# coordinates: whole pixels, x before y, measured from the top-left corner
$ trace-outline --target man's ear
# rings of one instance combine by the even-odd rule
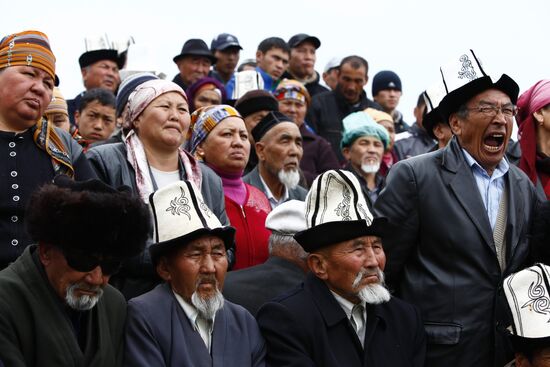
[[[324,255],[320,253],[310,253],[307,258],[307,264],[311,272],[321,279],[324,280],[328,279],[327,264]]]
[[[79,125],[80,113],[77,109],[74,113],[75,124],[78,128]]]
[[[258,50],[256,52],[256,63],[258,63],[262,61],[264,56],[264,53],[262,51]]]
[[[350,149],[349,147],[345,147],[341,150],[343,157],[344,155],[344,157],[348,162],[350,159]]]
[[[255,145],[256,154],[257,154],[259,161],[264,161],[265,159],[265,147],[264,143],[260,142],[256,142]]]
[[[159,260],[159,261],[156,267],[156,270],[158,274],[163,280],[167,282],[172,280],[170,269],[167,258],[163,255]]]
[[[54,246],[40,242],[39,241],[38,248],[38,252],[39,258],[42,264],[46,267],[51,263],[52,259],[52,251],[54,250]]]
[[[452,133],[458,137],[460,137],[461,136],[462,128],[463,121],[458,117],[457,113],[452,113],[449,118],[449,125],[451,128]]]

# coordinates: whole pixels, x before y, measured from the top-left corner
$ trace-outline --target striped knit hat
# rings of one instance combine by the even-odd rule
[[[191,125],[189,131],[191,135],[190,140],[189,152],[193,154],[200,143],[205,140],[209,133],[223,120],[229,117],[235,117],[242,118],[238,111],[234,108],[228,105],[215,105],[201,108],[195,111],[191,116]]]
[[[41,69],[50,75],[55,80],[55,63],[56,59],[51,50],[48,38],[44,33],[38,31],[30,30],[6,36],[0,42],[0,69],[18,65],[23,66],[32,66]]]
[[[45,114],[61,113],[67,115],[68,117],[68,109],[66,101],[59,88],[55,87],[53,91],[53,96],[51,101],[45,111]]]

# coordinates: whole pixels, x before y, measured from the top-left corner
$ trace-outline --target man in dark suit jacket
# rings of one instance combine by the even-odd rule
[[[266,218],[265,226],[272,231],[269,241],[269,258],[265,263],[244,269],[229,272],[226,277],[223,292],[225,298],[230,301],[243,306],[252,314],[256,314],[261,305],[268,301],[297,286],[303,281],[307,267],[306,260],[307,254],[298,243],[294,240],[293,235],[302,230],[306,229],[304,201],[290,200],[278,206]]]
[[[375,210],[399,226],[399,230],[393,231],[386,239],[388,283],[396,288],[399,296],[421,308],[428,338],[427,366],[503,366],[512,356],[507,341],[499,331],[499,325],[504,324],[502,282],[505,276],[522,268],[528,257],[527,233],[536,196],[529,179],[517,168],[508,164],[504,156],[511,132],[519,88],[511,78],[504,74],[495,82],[481,69],[480,64],[473,52],[469,50],[441,70],[448,91],[438,108],[455,135],[445,149],[401,161],[392,167],[385,187],[375,204]]]
[[[271,111],[251,130],[254,138],[256,152],[259,161],[257,166],[243,178],[244,182],[256,187],[265,194],[273,208],[288,200],[294,199],[304,201],[308,190],[298,185],[300,179],[299,164],[303,154],[302,139],[299,129],[290,118],[277,111]]]
[[[301,287],[261,306],[257,319],[268,346],[267,364],[271,366],[298,366],[302,367],[339,366],[353,367],[358,366],[424,366],[425,336],[419,312],[415,307],[391,296],[385,287],[382,272],[386,262],[381,237],[387,229],[384,218],[374,219],[368,209],[358,181],[351,172],[330,170],[320,175],[314,182],[306,200],[306,221],[308,229],[295,234],[296,241],[309,253],[307,263],[310,271]]]

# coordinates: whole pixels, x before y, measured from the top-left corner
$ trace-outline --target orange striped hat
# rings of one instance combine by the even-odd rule
[[[27,66],[32,66],[41,69],[50,75],[55,80],[55,63],[56,59],[51,50],[48,38],[44,33],[38,31],[30,30],[17,33],[4,37],[0,42],[0,69],[18,65]]]

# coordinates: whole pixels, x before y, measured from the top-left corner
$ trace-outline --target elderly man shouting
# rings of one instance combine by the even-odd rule
[[[307,197],[305,214],[308,229],[297,233],[294,238],[309,253],[307,263],[311,272],[300,287],[262,306],[257,315],[260,328],[268,343],[267,364],[273,366],[394,366],[424,366],[425,337],[419,312],[415,307],[392,297],[384,285],[383,272],[386,261],[381,238],[386,229],[386,222],[383,218],[373,219],[356,178],[351,172],[330,170],[320,175],[314,182]]]

